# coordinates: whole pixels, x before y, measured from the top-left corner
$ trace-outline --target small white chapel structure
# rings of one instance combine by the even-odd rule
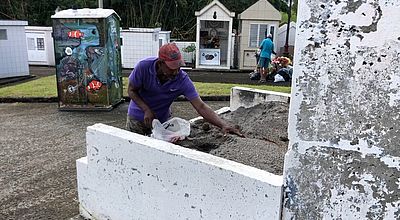
[[[214,0],[200,11],[195,12],[197,19],[196,48],[196,68],[205,69],[230,69],[232,60],[232,37],[231,37],[234,13],[229,11],[224,5],[217,0]]]

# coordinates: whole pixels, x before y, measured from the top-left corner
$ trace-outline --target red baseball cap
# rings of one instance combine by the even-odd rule
[[[176,45],[175,43],[169,43],[165,44],[159,48],[159,59],[163,60],[170,69],[177,69],[185,65],[185,64],[179,49]]]

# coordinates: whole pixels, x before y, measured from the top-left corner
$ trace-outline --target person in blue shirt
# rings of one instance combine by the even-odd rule
[[[259,47],[261,51],[260,56],[259,65],[261,69],[261,77],[260,81],[261,83],[266,82],[267,76],[269,72],[269,66],[271,62],[271,54],[276,54],[274,51],[274,45],[272,41],[272,35],[270,34],[268,34],[266,38],[261,42],[260,47]]]

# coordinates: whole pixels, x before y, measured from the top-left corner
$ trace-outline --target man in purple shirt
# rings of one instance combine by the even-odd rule
[[[127,130],[144,135],[151,134],[151,127],[153,119],[159,119],[161,123],[165,122],[170,116],[170,107],[172,103],[178,96],[183,95],[188,99],[196,110],[205,120],[222,129],[223,134],[232,133],[243,137],[239,130],[230,125],[219,117],[209,106],[202,101],[187,73],[179,69],[184,63],[180,51],[174,43],[168,43],[159,48],[159,57],[150,57],[140,61],[133,70],[129,77],[128,94],[131,99],[128,110],[127,121]]]

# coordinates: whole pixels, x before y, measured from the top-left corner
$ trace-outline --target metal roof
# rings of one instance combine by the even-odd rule
[[[118,15],[115,11],[111,9],[106,9],[100,8],[94,9],[85,8],[81,9],[74,9],[62,10],[51,16],[51,18],[55,19],[60,18],[106,18],[114,14],[120,19]]]
[[[15,20],[0,20],[0,26],[24,26],[28,25],[28,22],[27,21]]]

